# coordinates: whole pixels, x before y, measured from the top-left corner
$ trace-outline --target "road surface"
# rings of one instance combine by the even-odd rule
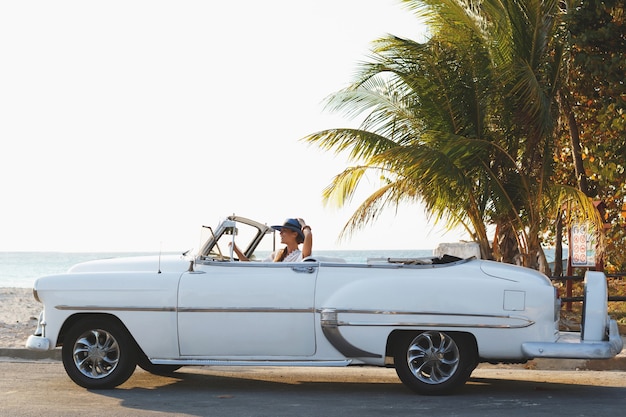
[[[295,368],[273,367],[258,368],[214,367],[184,367],[170,377],[155,376],[138,369],[127,382],[114,390],[90,391],[77,386],[66,375],[59,361],[17,361],[4,358],[0,363],[0,416],[98,417],[157,416],[238,416],[278,417],[339,416],[343,417],[396,416],[551,416],[574,416],[623,415],[626,410],[626,371],[543,371],[497,367],[481,367],[474,371],[470,380],[457,394],[446,396],[420,396],[412,393],[400,383],[393,369],[369,368]]]

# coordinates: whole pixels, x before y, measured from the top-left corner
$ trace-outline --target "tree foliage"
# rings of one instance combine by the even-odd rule
[[[331,129],[309,135],[306,140],[328,150],[348,153],[356,165],[338,174],[324,192],[324,199],[340,205],[351,199],[367,172],[375,172],[381,180],[380,187],[360,204],[343,231],[348,234],[374,221],[383,210],[405,202],[421,201],[436,220],[444,220],[449,227],[462,225],[480,245],[483,257],[536,267],[547,265],[541,245],[547,231],[552,229],[564,205],[574,206],[588,219],[601,223],[587,195],[562,170],[557,172],[562,134],[561,123],[565,109],[573,109],[574,95],[570,94],[574,38],[568,31],[568,12],[574,5],[554,0],[405,0],[407,7],[430,26],[432,35],[425,44],[391,36],[375,41],[372,55],[361,65],[356,81],[348,88],[332,95],[328,101],[328,109],[363,118],[360,129]],[[490,227],[496,227],[493,242],[488,236]]]
[[[557,164],[555,177],[560,181],[579,186],[589,197],[602,203],[604,207],[605,235],[606,246],[604,260],[606,267],[610,270],[626,270],[626,210],[626,60],[626,17],[624,13],[624,0],[588,0],[575,3],[564,18],[567,31],[569,50],[571,57],[568,64],[566,83],[574,121],[563,120],[563,127],[557,139],[558,147],[554,157]],[[578,149],[569,141],[573,135],[570,126],[573,122],[579,138]],[[580,158],[580,167],[576,168],[575,160]]]

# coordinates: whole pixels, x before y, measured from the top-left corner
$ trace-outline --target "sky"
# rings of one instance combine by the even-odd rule
[[[324,99],[352,82],[358,63],[366,59],[373,41],[389,33],[422,41],[426,32],[424,26],[396,0],[220,1],[111,0],[104,2],[82,1],[0,1],[0,251],[180,251],[199,247],[201,225],[215,226],[225,215],[236,214],[270,224],[281,224],[288,217],[303,217],[313,228],[315,249],[433,249],[440,243],[467,239],[466,235],[429,222],[420,204],[406,204],[383,215],[376,224],[340,242],[337,236],[359,202],[377,187],[375,179],[364,187],[350,205],[340,208],[322,204],[322,191],[349,163],[344,156],[320,150],[301,141],[307,134],[335,127],[357,127],[356,122],[324,110]]]

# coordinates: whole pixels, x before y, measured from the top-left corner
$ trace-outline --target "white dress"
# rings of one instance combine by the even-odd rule
[[[300,262],[303,260],[302,255],[301,249],[297,249],[293,251],[286,255],[282,262]],[[276,255],[276,252],[271,254],[268,258],[264,259],[264,262],[273,262]]]

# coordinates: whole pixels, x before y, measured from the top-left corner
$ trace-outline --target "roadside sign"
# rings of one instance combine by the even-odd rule
[[[572,241],[570,245],[572,249],[571,258],[571,265],[574,267],[594,267],[596,264],[596,250],[595,252],[596,240],[595,228],[592,223],[587,222],[585,223],[575,224],[572,226],[571,233]]]

